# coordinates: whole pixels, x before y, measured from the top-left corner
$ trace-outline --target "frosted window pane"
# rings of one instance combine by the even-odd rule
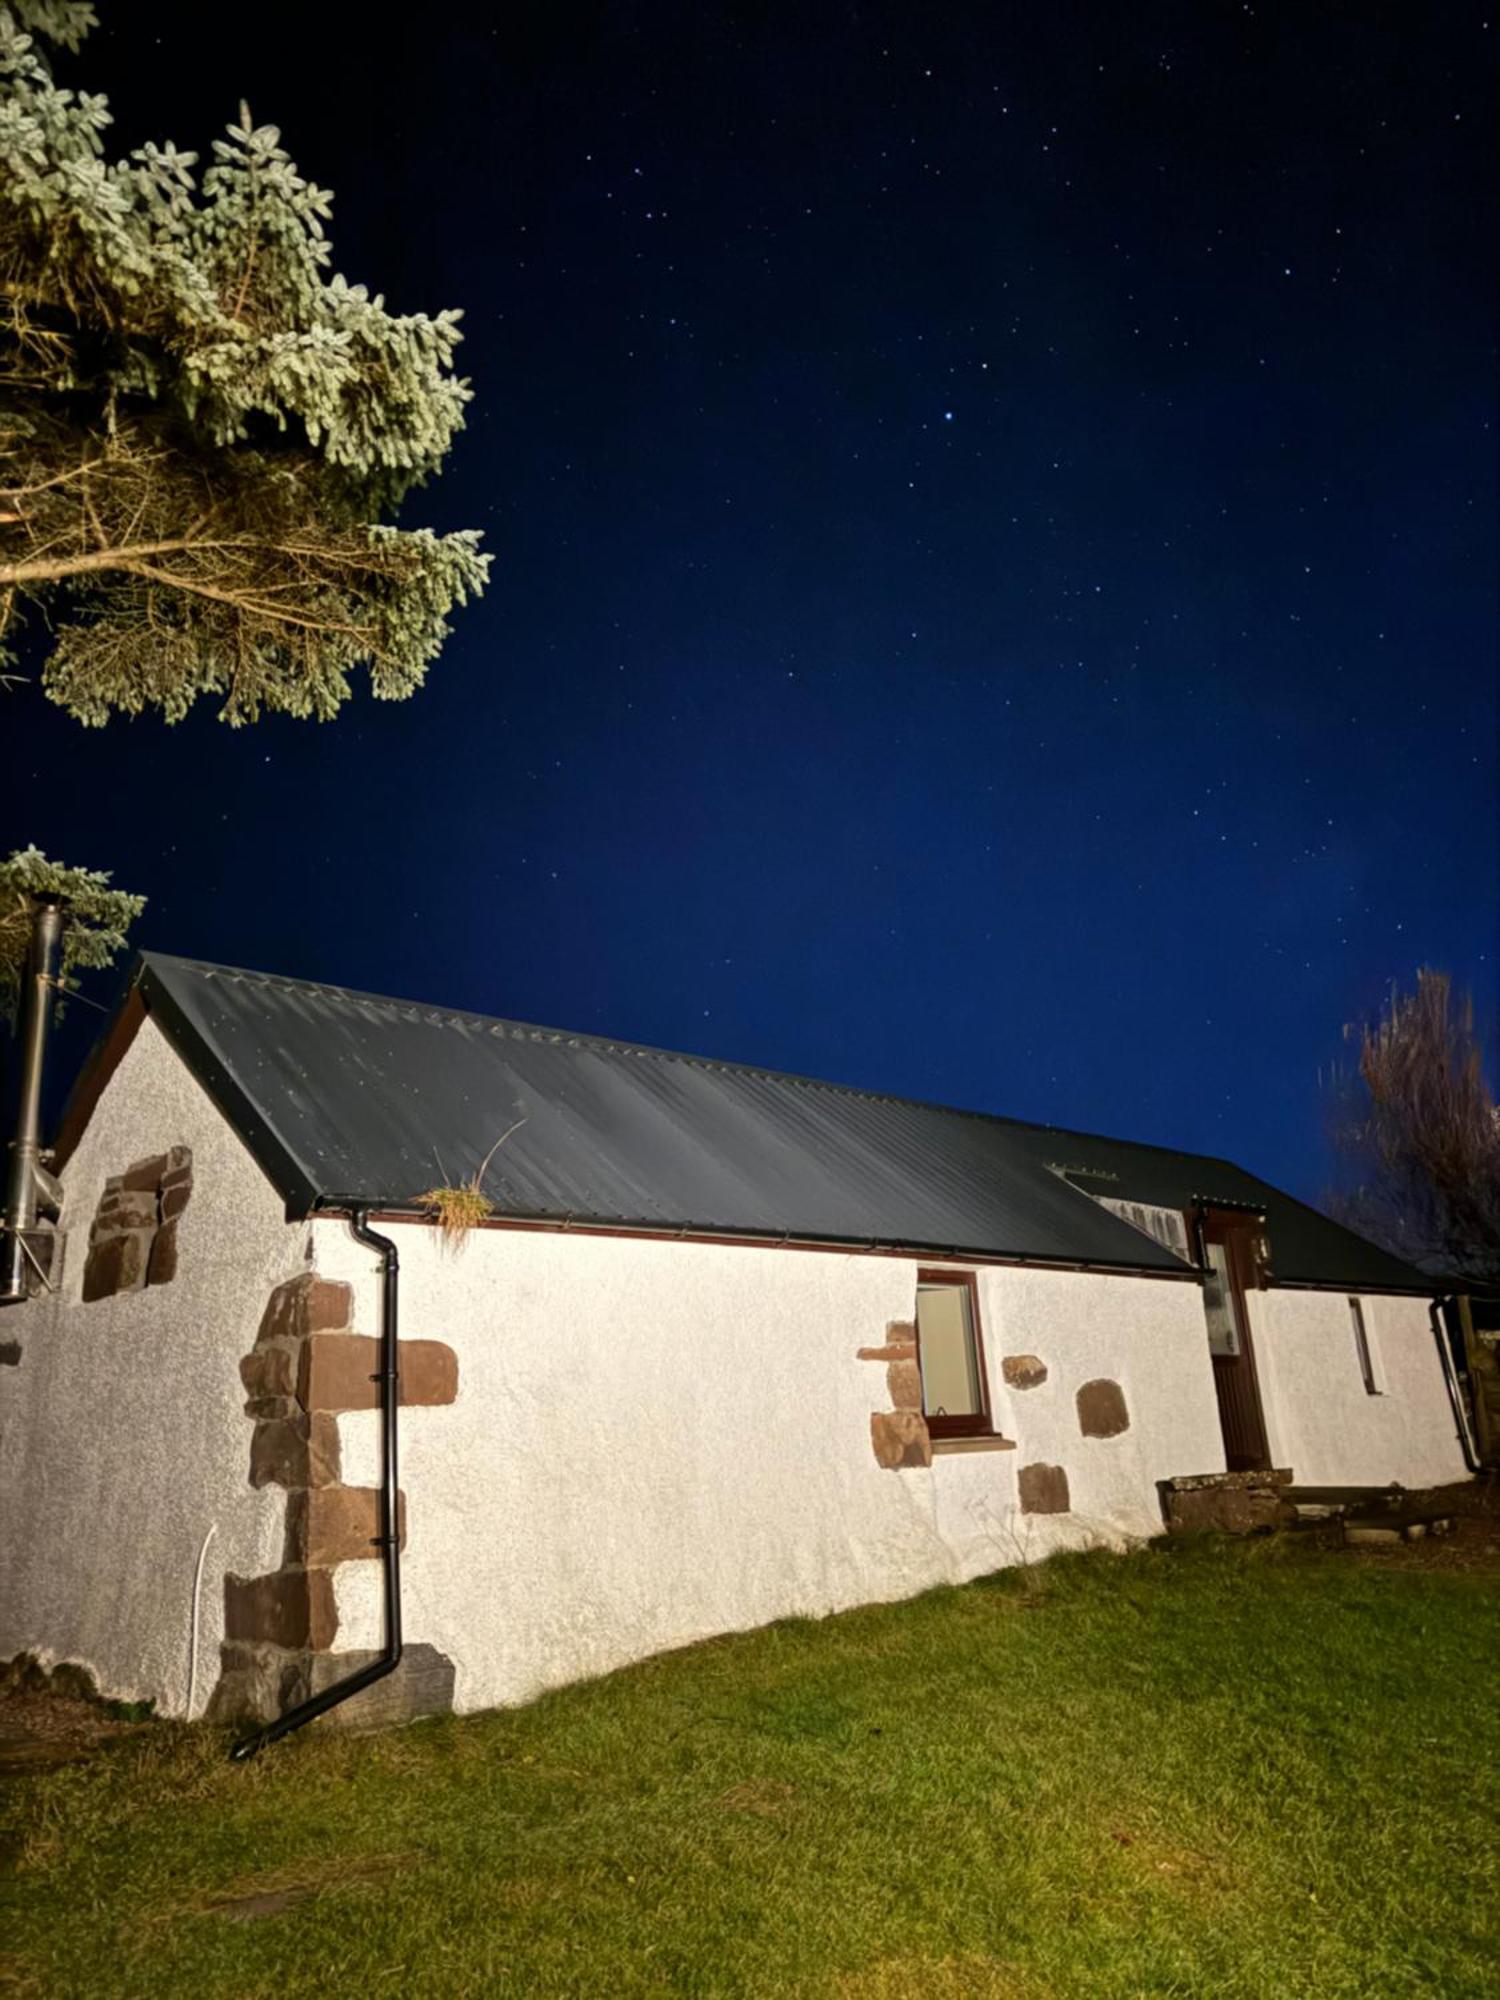
[[[1212,1241],[1206,1245],[1208,1267],[1204,1283],[1204,1299],[1211,1354],[1231,1358],[1240,1352],[1240,1347],[1226,1246],[1222,1242]]]
[[[925,1412],[930,1415],[966,1416],[980,1414],[983,1410],[967,1287],[919,1287],[917,1302],[918,1345]]]
[[[1188,1263],[1193,1261],[1188,1239],[1185,1214],[1180,1210],[1111,1197],[1095,1195],[1094,1199],[1104,1208],[1155,1240]]]

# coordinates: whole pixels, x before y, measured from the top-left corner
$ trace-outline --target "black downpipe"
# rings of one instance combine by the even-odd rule
[[[1459,1440],[1466,1465],[1472,1474],[1479,1474],[1483,1467],[1472,1446],[1463,1407],[1461,1392],[1456,1377],[1447,1331],[1444,1326],[1440,1301],[1433,1300],[1429,1306],[1430,1317]]]
[[[384,1643],[379,1658],[304,1701],[231,1747],[230,1757],[241,1762],[391,1673],[402,1659],[400,1560],[398,1530],[398,1311],[399,1265],[395,1243],[367,1227],[368,1208],[352,1205],[349,1219],[351,1232],[358,1241],[382,1254],[383,1295],[379,1379],[382,1428],[382,1476],[378,1539],[383,1565]]]

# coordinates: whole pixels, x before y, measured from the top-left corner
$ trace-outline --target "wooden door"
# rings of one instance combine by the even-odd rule
[[[1267,1469],[1270,1464],[1246,1296],[1254,1278],[1253,1244],[1263,1225],[1258,1217],[1211,1209],[1199,1217],[1200,1244],[1206,1271],[1204,1298],[1208,1335],[1227,1466],[1230,1471]]]

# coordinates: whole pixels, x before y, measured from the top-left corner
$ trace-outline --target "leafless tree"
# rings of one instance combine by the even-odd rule
[[[1500,1112],[1485,1079],[1471,996],[1454,994],[1449,974],[1423,967],[1413,993],[1394,988],[1378,1021],[1349,1025],[1344,1037],[1357,1051],[1356,1065],[1337,1080],[1333,1135],[1350,1168],[1352,1185],[1334,1202],[1345,1222],[1412,1262],[1481,1282],[1500,1283]]]

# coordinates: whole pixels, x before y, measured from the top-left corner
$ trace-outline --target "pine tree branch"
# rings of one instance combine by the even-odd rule
[[[164,540],[70,555],[63,557],[0,564],[0,586],[46,583],[113,570],[129,570],[138,559],[159,555],[192,551],[206,552],[256,545],[246,540],[200,541],[182,538]]]
[[[248,616],[307,631],[338,634],[366,644],[374,635],[372,630],[339,620],[309,616],[285,610],[245,593],[224,589],[141,563],[119,564],[124,572],[155,584],[228,606]]]

